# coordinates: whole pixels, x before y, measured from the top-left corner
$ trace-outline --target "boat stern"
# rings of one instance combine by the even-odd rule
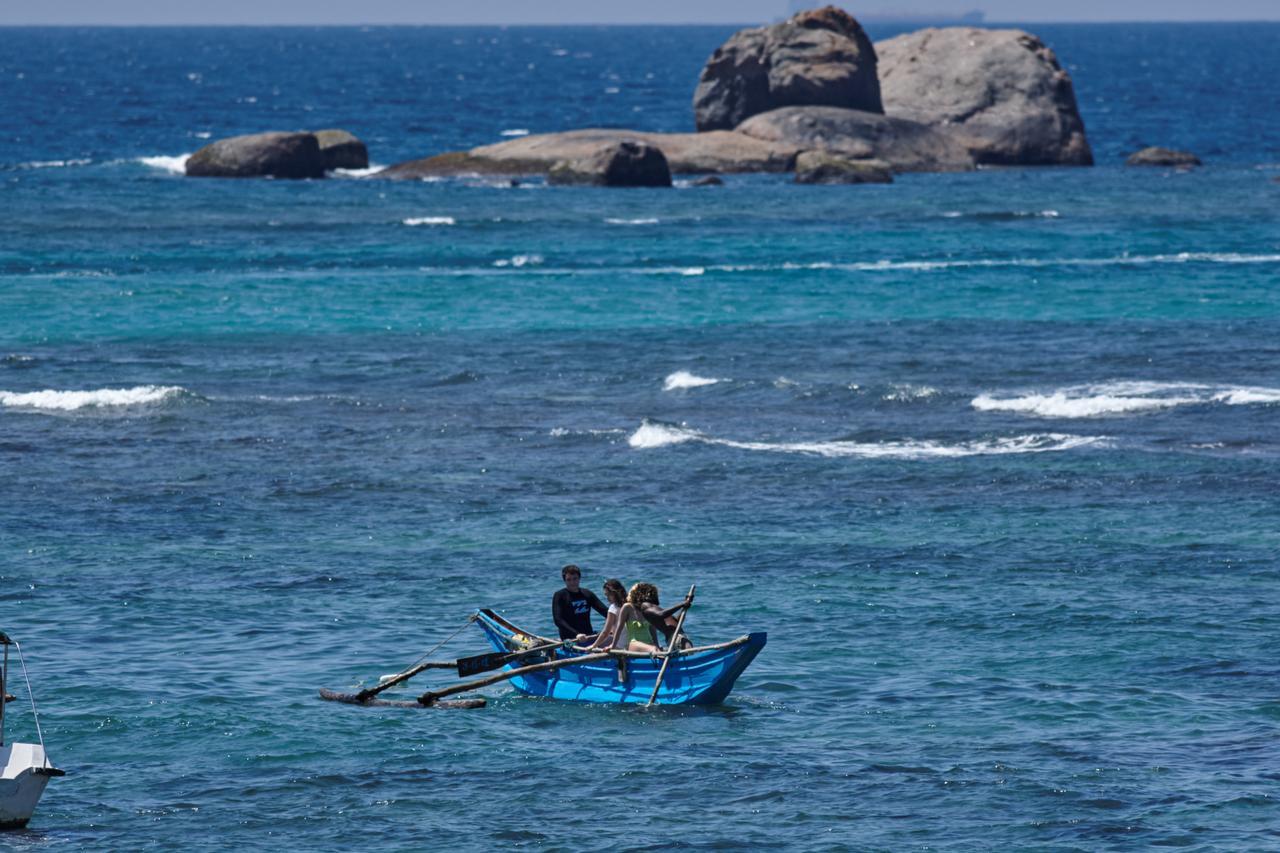
[[[64,771],[54,767],[50,764],[41,744],[11,743],[0,748],[0,829],[20,828],[27,825],[51,777],[66,775]]]

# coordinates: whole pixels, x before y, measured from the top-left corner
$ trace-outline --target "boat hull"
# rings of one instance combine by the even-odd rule
[[[27,825],[44,791],[50,777],[62,773],[49,767],[43,748],[39,744],[11,743],[0,748],[0,829],[20,828]]]
[[[519,691],[528,695],[570,701],[617,704],[645,704],[649,702],[662,664],[661,658],[628,658],[624,668],[614,659],[601,660],[513,677],[509,682]],[[671,706],[720,704],[727,698],[737,679],[766,644],[767,634],[759,631],[717,648],[677,656],[671,660],[654,703]],[[476,620],[495,651],[510,651],[521,646],[515,637],[519,629],[489,611],[479,611]],[[509,670],[531,663],[526,660],[504,667]],[[557,660],[576,655],[557,652]]]

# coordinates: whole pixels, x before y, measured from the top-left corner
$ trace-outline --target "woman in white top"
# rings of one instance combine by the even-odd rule
[[[626,603],[627,595],[625,588],[619,580],[611,578],[604,583],[603,589],[608,606],[608,610],[605,623],[590,648],[593,650],[603,648],[612,648],[617,634],[622,626],[620,615],[621,608]]]

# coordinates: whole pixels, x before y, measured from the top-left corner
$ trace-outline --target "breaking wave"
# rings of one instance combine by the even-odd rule
[[[161,155],[137,158],[136,162],[152,168],[174,174],[185,174],[185,164],[191,153],[174,156]]]
[[[855,458],[917,460],[992,455],[1003,455],[1063,451],[1090,446],[1106,446],[1110,439],[1099,436],[1084,436],[1054,433],[1030,434],[991,439],[954,443],[920,440],[869,442],[842,440],[806,442],[746,442],[712,437],[687,427],[670,425],[646,420],[627,440],[632,449],[645,450],[692,442],[750,451],[799,454],[832,458]]]
[[[30,392],[0,391],[0,406],[42,411],[73,411],[89,408],[117,408],[148,405],[171,401],[191,393],[180,386],[143,385],[129,388],[61,391],[48,389]]]
[[[699,376],[690,372],[681,370],[672,373],[665,378],[663,386],[663,391],[670,391],[696,388],[716,384],[722,380]]]
[[[336,177],[349,178],[361,178],[370,176],[386,168],[383,164],[371,164],[364,168],[338,168],[331,170],[330,174]]]
[[[632,219],[618,218],[605,218],[605,223],[613,225],[633,226],[654,225],[661,221],[657,218],[636,218]]]
[[[1086,267],[1108,267],[1189,264],[1195,263],[1241,265],[1264,264],[1280,264],[1280,253],[1251,254],[1230,252],[1183,252],[1174,254],[1142,255],[1125,255],[1091,258],[984,258],[933,260],[885,260],[850,262],[817,261],[813,262],[787,262],[768,264],[715,264],[700,266],[589,266],[547,267],[537,271],[543,275],[661,275],[700,276],[712,273],[764,273],[822,271],[878,273],[905,271],[930,272],[958,269]],[[424,267],[421,271],[445,275],[460,276],[494,274],[493,269],[475,268]]]
[[[423,217],[415,217],[403,219],[402,223],[407,226],[451,226],[456,224],[455,218],[450,216],[425,216]]]
[[[1188,405],[1220,404],[1233,405],[1280,404],[1280,388],[1169,382],[1112,382],[1065,387],[1048,393],[1034,393],[1005,397],[982,394],[971,400],[972,407],[980,411],[1010,412],[1048,418],[1084,418],[1150,412]]]

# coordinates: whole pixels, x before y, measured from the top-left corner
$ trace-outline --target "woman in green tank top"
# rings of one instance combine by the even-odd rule
[[[688,600],[664,611],[658,608],[658,587],[648,583],[637,583],[628,591],[627,602],[619,612],[620,624],[611,647],[654,654],[659,648],[653,625],[659,619],[665,627],[666,619],[688,605]]]

